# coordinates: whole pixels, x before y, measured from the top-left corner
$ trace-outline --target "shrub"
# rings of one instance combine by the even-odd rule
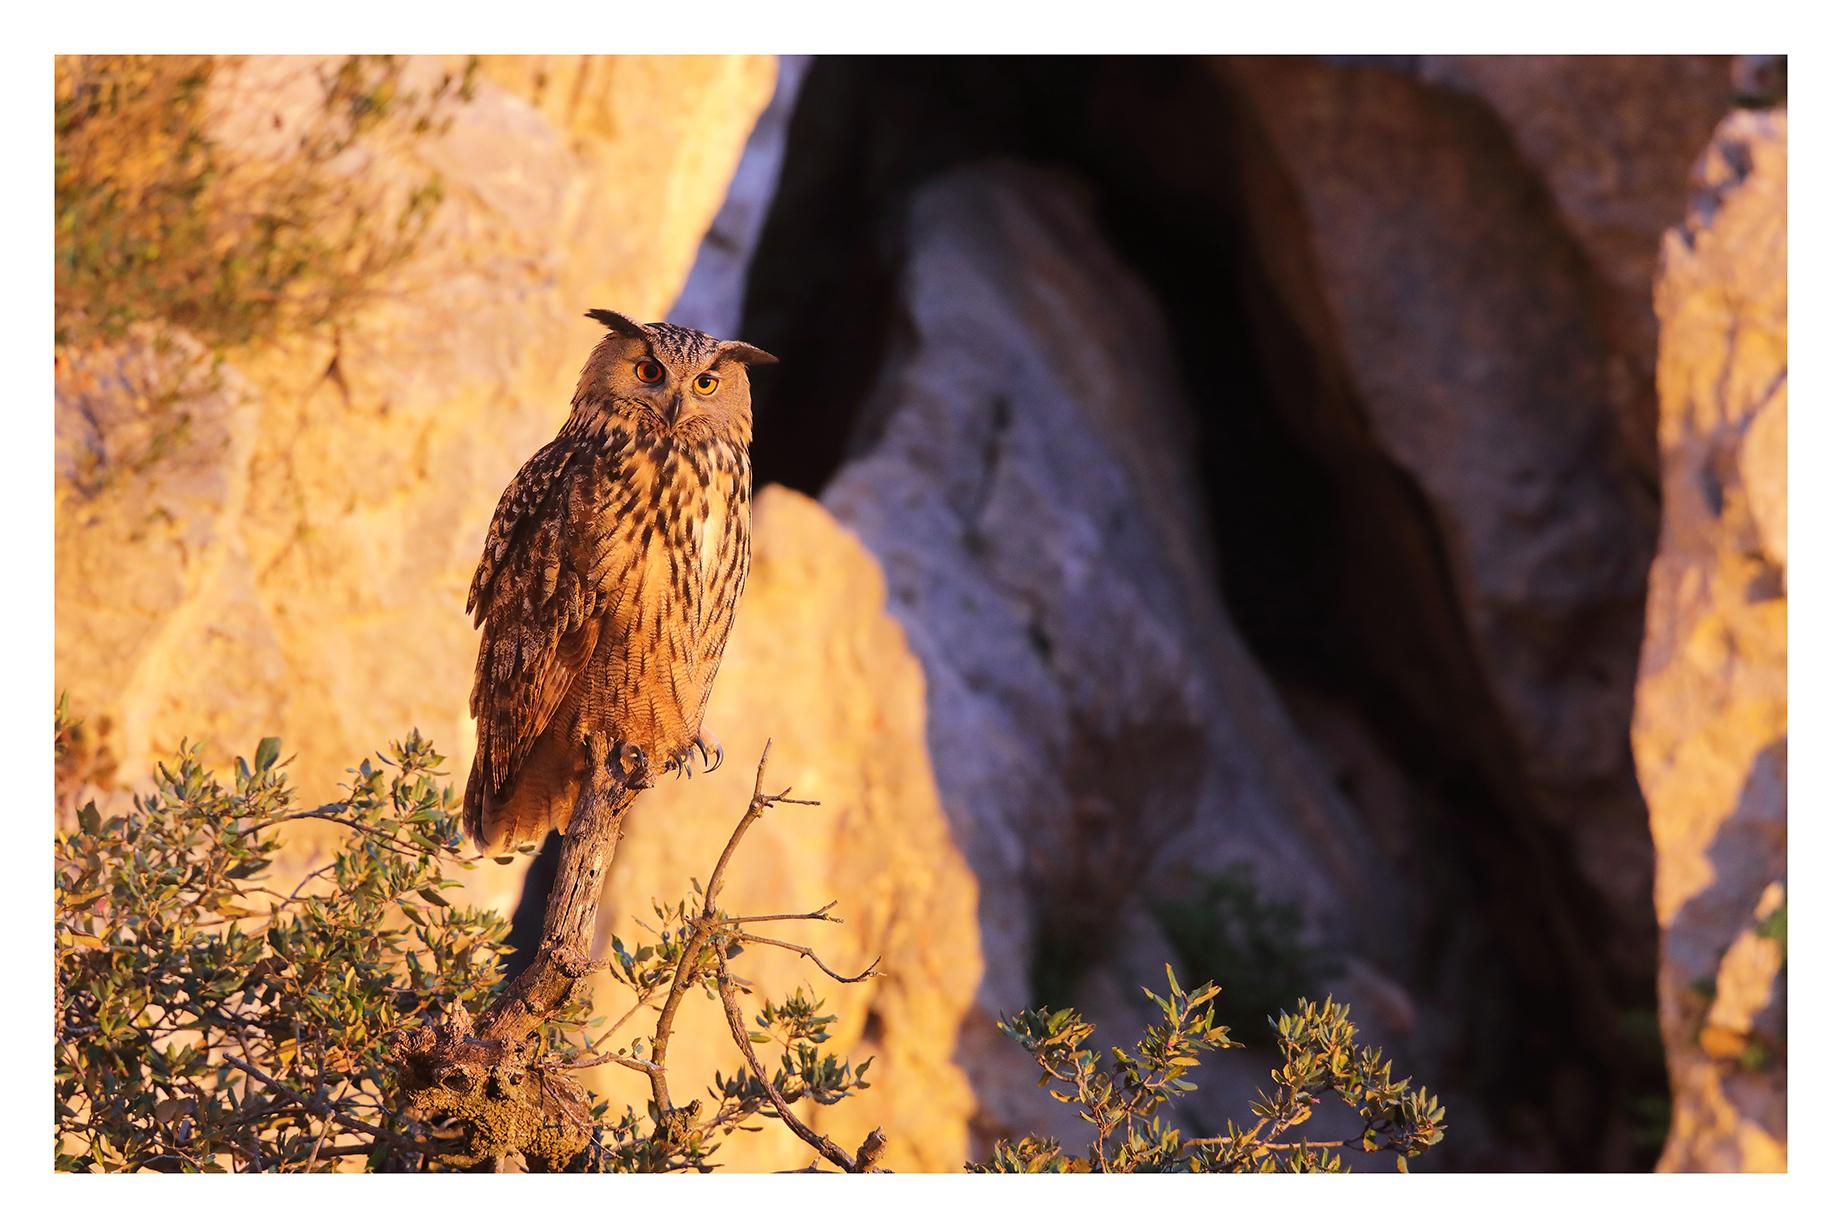
[[[521,1040],[502,1046],[477,1078],[441,1054],[492,1045],[472,1022],[503,1007],[504,919],[449,900],[477,859],[464,852],[457,801],[431,745],[416,732],[354,769],[343,800],[310,810],[296,809],[277,740],[265,739],[222,780],[188,746],[124,812],[107,816],[92,802],[65,819],[56,838],[56,1167],[71,1171],[421,1171],[513,1166],[591,1172],[710,1170],[726,1137],[777,1120],[835,1169],[875,1170],[886,1140],[875,1130],[851,1153],[802,1121],[796,1106],[831,1104],[868,1087],[868,1067],[833,1052],[824,1001],[803,988],[743,1012],[749,989],[731,970],[753,944],[792,949],[842,985],[876,974],[837,974],[809,947],[754,932],[762,923],[831,920],[830,904],[809,912],[735,917],[716,907],[724,870],[750,825],[775,805],[801,803],[760,786],[707,881],[672,906],[657,905],[640,940],[614,938],[606,958],[570,973],[570,986],[604,971],[633,1001],[614,1022],[591,1018],[578,993],[538,1019],[534,1051]],[[1091,1027],[1072,1011],[1024,1011],[1000,1023],[1096,1132],[1081,1156],[1039,1137],[1001,1143],[977,1171],[1313,1171],[1340,1168],[1339,1148],[1393,1151],[1404,1161],[1440,1141],[1443,1110],[1356,1041],[1343,1006],[1305,1002],[1274,1024],[1281,1056],[1274,1093],[1254,1104],[1255,1125],[1194,1139],[1164,1125],[1157,1110],[1189,1090],[1202,1054],[1236,1046],[1213,1018],[1214,985],[1185,992],[1167,967],[1171,993],[1134,1051],[1094,1052]],[[713,1078],[702,1098],[676,1104],[668,1089],[670,1039],[679,1006],[700,989],[722,1009],[742,1064]],[[292,883],[273,879],[284,831],[314,821],[343,829],[332,857]],[[581,1089],[572,1072],[612,1062],[646,1077],[645,1106],[617,1108]],[[1330,1143],[1292,1138],[1327,1092],[1361,1114],[1360,1136]],[[60,701],[54,734],[59,780],[78,788],[88,744]]]
[[[1309,1172],[1342,1170],[1344,1151],[1394,1152],[1399,1167],[1442,1140],[1444,1111],[1424,1089],[1409,1092],[1409,1080],[1391,1080],[1391,1065],[1373,1048],[1358,1049],[1345,1005],[1299,1001],[1296,1010],[1269,1021],[1279,1047],[1280,1065],[1271,1072],[1274,1088],[1250,1105],[1255,1124],[1243,1128],[1230,1121],[1217,1137],[1189,1137],[1163,1120],[1156,1110],[1198,1087],[1189,1077],[1207,1052],[1240,1047],[1214,1019],[1215,985],[1185,992],[1168,964],[1169,998],[1143,989],[1158,1013],[1131,1053],[1114,1046],[1105,1058],[1088,1045],[1094,1030],[1073,1009],[1024,1011],[1000,1022],[1001,1031],[1026,1049],[1042,1071],[1039,1082],[1056,1100],[1074,1105],[1096,1135],[1080,1155],[1069,1155],[1055,1139],[1036,1136],[998,1142],[989,1161],[966,1166],[974,1172]],[[1327,1092],[1358,1113],[1360,1132],[1348,1139],[1308,1140],[1290,1133],[1308,1123]]]
[[[498,915],[448,900],[476,859],[463,851],[458,802],[428,741],[415,734],[353,770],[344,801],[296,811],[276,739],[267,739],[222,782],[185,746],[176,764],[157,767],[152,792],[111,817],[88,803],[56,837],[56,1166],[64,1170],[284,1171],[419,1170],[472,1166],[475,1138],[400,1076],[406,1036],[487,1010],[500,981],[506,924]],[[609,1027],[576,1002],[548,1021],[534,1069],[561,1088],[568,1072],[612,1060],[662,1081],[664,1071],[646,1059],[670,1040],[670,1020],[644,1040],[608,1047],[642,1006],[675,1005],[690,989],[709,989],[740,1028],[745,1063],[679,1111],[616,1111],[592,1097],[575,1104],[568,1144],[526,1159],[583,1172],[708,1169],[723,1137],[778,1116],[801,1132],[791,1105],[834,1102],[867,1086],[868,1062],[852,1065],[831,1052],[823,1001],[803,991],[763,1001],[746,1028],[728,966],[754,938],[695,889],[687,900],[655,910],[657,925],[640,944],[615,940],[607,972],[634,994],[634,1007]],[[296,883],[274,883],[271,872],[284,829],[315,820],[344,828],[343,847]],[[82,742],[60,703],[55,736],[61,772]],[[852,1162],[873,1166],[880,1143],[869,1139]],[[753,1052],[757,1043],[778,1049],[772,1071]]]

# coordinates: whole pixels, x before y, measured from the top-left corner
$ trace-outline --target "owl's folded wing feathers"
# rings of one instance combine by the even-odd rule
[[[477,723],[477,751],[465,798],[464,817],[467,832],[484,847],[495,842],[485,820],[491,802],[507,789],[593,654],[601,625],[598,588],[563,537],[576,472],[573,441],[559,439],[532,456],[500,499],[466,605],[483,632],[469,708]]]

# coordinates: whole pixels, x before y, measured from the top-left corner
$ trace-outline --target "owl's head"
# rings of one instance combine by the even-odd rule
[[[581,374],[575,397],[576,412],[602,415],[630,431],[636,438],[674,436],[687,439],[718,434],[738,434],[746,442],[753,423],[747,369],[750,365],[776,363],[774,356],[745,342],[720,340],[705,333],[664,322],[641,324],[607,309],[592,309],[585,314],[610,330],[594,348]]]

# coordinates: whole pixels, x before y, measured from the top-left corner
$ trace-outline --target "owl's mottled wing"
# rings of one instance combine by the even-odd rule
[[[465,801],[465,825],[475,841],[483,841],[482,816],[487,798],[497,796],[520,769],[593,653],[600,628],[600,600],[587,563],[566,535],[576,485],[593,479],[574,440],[559,439],[534,454],[504,493],[489,529],[483,555],[471,585],[467,606],[482,634],[470,707],[478,725],[476,759]]]

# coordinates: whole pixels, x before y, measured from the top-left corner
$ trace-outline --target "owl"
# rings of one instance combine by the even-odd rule
[[[749,569],[752,412],[747,368],[776,360],[754,346],[666,323],[640,324],[611,310],[586,313],[608,329],[586,360],[562,431],[519,470],[497,505],[466,603],[481,636],[470,706],[477,723],[477,748],[464,799],[464,827],[483,852],[498,854],[538,844],[550,829],[564,830],[596,753],[630,790],[650,785],[662,771],[691,773],[694,752],[708,771],[721,762],[721,748],[700,724]]]

